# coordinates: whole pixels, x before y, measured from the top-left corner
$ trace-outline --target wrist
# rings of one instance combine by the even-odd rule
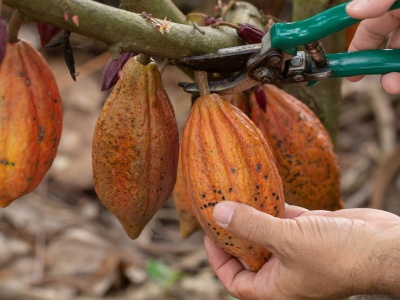
[[[376,271],[377,278],[373,284],[374,288],[378,294],[383,294],[400,296],[400,224],[396,224],[380,232],[379,237],[379,242],[376,251],[372,253],[371,258],[379,268]]]
[[[368,234],[362,236],[359,240],[364,240],[364,243],[357,243],[358,245],[362,244],[361,248],[354,249],[353,255],[350,254],[345,260],[345,267],[343,279],[343,284],[345,284],[348,296],[353,295],[396,295],[400,296],[400,221],[396,224],[392,224],[385,226],[381,226],[367,229]]]

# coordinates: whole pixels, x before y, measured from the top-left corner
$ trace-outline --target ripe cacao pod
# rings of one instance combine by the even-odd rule
[[[238,93],[224,95],[223,98],[224,99],[228,100],[229,102],[241,110],[248,116],[250,116],[250,112],[248,104],[248,100],[244,93],[240,92]]]
[[[161,78],[157,65],[153,62],[143,64],[137,61],[137,57],[131,57],[122,69],[122,76],[105,102],[97,122],[93,139],[92,160],[95,189],[100,200],[107,209],[116,216],[131,239],[137,238],[145,226],[157,211],[168,199],[172,192],[176,180],[179,146],[178,130],[173,107],[162,85]]]
[[[15,43],[8,43],[5,56],[0,66],[0,207],[6,207],[14,200],[30,192],[37,187],[51,166],[56,154],[62,130],[62,120],[63,116],[61,99],[55,79],[48,65],[40,53],[27,42],[21,40]]]
[[[261,211],[282,218],[284,211],[284,202],[282,182],[275,165],[273,155],[260,131],[243,112],[215,93],[199,97],[193,105],[184,130],[181,149],[182,166],[188,192],[190,196],[194,212],[206,234],[212,238],[217,244],[231,254],[243,260],[251,270],[258,271],[269,257],[269,251],[247,241],[239,239],[216,224],[213,218],[213,207],[220,201],[228,200],[240,202],[251,206]]]
[[[187,191],[186,185],[183,174],[182,169],[181,158],[179,154],[178,170],[177,173],[177,178],[173,193],[175,207],[178,213],[180,222],[180,235],[182,239],[185,239],[201,228],[201,227],[193,211],[192,206],[189,195]]]
[[[272,150],[283,182],[285,197],[287,203],[313,210],[323,209],[336,210],[344,207],[340,199],[340,173],[336,155],[333,150],[333,145],[329,135],[317,116],[302,102],[274,85],[265,84],[257,91],[252,91],[249,100],[252,120],[261,130],[266,138]],[[261,108],[259,102],[263,103],[265,101],[257,101],[257,92],[266,97],[266,107]]]

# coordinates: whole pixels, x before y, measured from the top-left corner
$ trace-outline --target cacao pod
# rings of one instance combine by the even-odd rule
[[[122,76],[107,99],[99,116],[95,129],[93,140],[92,158],[95,189],[100,200],[107,209],[116,216],[131,239],[137,238],[145,226],[157,211],[168,199],[172,192],[176,180],[179,146],[179,135],[173,107],[162,85],[160,74],[156,64],[152,61],[146,65],[137,61],[137,57],[131,57],[122,69]]]
[[[101,87],[101,91],[103,91],[109,89],[115,85],[118,80],[120,76],[121,71],[125,63],[132,57],[136,55],[135,53],[127,52],[129,53],[125,53],[121,54],[120,58],[116,60],[112,58],[110,58],[102,72]]]
[[[220,201],[228,200],[240,202],[251,206],[261,211],[282,218],[284,211],[284,202],[282,182],[275,165],[273,155],[260,131],[243,112],[216,94],[211,94],[198,98],[193,105],[184,130],[181,149],[182,166],[188,192],[190,196],[194,212],[206,234],[212,238],[217,244],[231,254],[243,260],[251,270],[258,271],[269,257],[269,251],[247,241],[239,239],[216,224],[213,218],[213,207]]]
[[[0,66],[0,207],[6,207],[14,200],[30,192],[37,187],[51,166],[56,154],[62,130],[62,103],[56,81],[48,65],[40,53],[27,42],[21,40],[15,43],[8,43],[5,56]]]
[[[223,96],[223,99],[225,99],[238,108],[243,111],[246,115],[250,116],[250,112],[248,104],[248,100],[244,93],[239,92],[239,93],[232,94],[226,95]]]
[[[260,128],[267,140],[273,152],[284,187],[285,201],[290,204],[304,207],[311,210],[325,209],[330,210],[336,210],[344,207],[340,199],[340,173],[336,155],[334,151],[332,142],[328,133],[316,115],[302,102],[274,85],[264,84],[259,91],[252,91],[250,98],[251,117],[254,123]],[[257,93],[263,93],[266,98],[266,107],[262,108],[258,105],[264,101],[257,101]]]
[[[186,185],[182,171],[181,157],[179,156],[178,169],[177,174],[177,178],[173,193],[175,207],[178,213],[180,222],[180,235],[182,239],[185,239],[201,228],[201,227],[193,211],[192,206],[189,195],[186,188]]]

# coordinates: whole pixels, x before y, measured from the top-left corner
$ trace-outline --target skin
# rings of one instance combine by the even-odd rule
[[[359,294],[384,294],[400,297],[400,236],[400,217],[384,211],[364,208],[339,210],[334,212],[317,210],[311,211],[295,206],[286,205],[284,219],[275,218],[240,203],[225,201],[216,205],[213,212],[214,219],[222,227],[239,237],[267,248],[272,252],[270,259],[257,273],[248,271],[243,263],[224,251],[212,242],[209,238],[205,236],[205,247],[211,266],[229,293],[236,298],[245,299],[334,299]],[[346,7],[348,15],[362,20],[348,51],[355,51],[369,49],[377,49],[390,33],[386,48],[400,48],[400,10],[386,12],[395,0],[354,0]],[[400,94],[400,73],[391,73],[382,76],[381,84],[388,93]],[[362,76],[348,78],[354,81],[362,80]]]
[[[311,211],[295,206],[286,205],[285,218],[280,219],[261,212],[249,206],[236,202],[226,201],[215,205],[213,216],[220,226],[239,237],[269,249],[273,253],[267,263],[256,273],[247,270],[243,263],[221,249],[205,236],[205,247],[210,264],[224,286],[233,297],[244,299],[336,299],[358,294],[387,294],[400,296],[400,271],[400,217],[387,212],[371,209],[345,209],[333,212],[327,211]]]
[[[385,47],[395,49],[400,47],[400,9],[389,12],[386,12],[396,0],[381,0],[377,1],[371,0],[354,0],[347,5],[346,10],[349,15],[358,19],[366,19],[361,22],[357,31],[349,47],[348,51],[354,51],[372,49],[376,49],[380,47],[389,34],[391,34]],[[390,73],[382,76],[381,79],[381,83],[386,92],[393,94],[400,94],[400,73]],[[357,81],[363,78],[363,76],[349,77],[349,81]]]

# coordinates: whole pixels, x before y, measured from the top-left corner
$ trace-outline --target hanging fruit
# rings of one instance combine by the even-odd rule
[[[284,185],[285,201],[290,204],[301,206],[313,210],[321,209],[336,210],[344,207],[340,199],[340,173],[336,155],[329,135],[316,115],[302,102],[274,85],[266,84],[252,91],[250,98],[251,119],[264,134],[272,150]]]
[[[250,116],[250,112],[248,102],[248,100],[245,94],[241,92],[232,94],[226,95],[224,95],[223,98],[225,99],[235,106],[241,110],[248,116]]]
[[[193,105],[184,130],[182,141],[182,166],[188,192],[190,196],[195,214],[206,234],[225,250],[231,254],[243,260],[251,270],[256,271],[265,263],[270,255],[269,251],[249,242],[238,238],[216,224],[213,218],[213,208],[217,203],[227,200],[240,202],[256,208],[261,211],[277,217],[282,217],[284,212],[284,202],[282,182],[280,178],[271,152],[261,132],[243,112],[216,94],[208,94],[201,91],[202,96],[197,99]]]
[[[122,70],[122,75],[104,105],[97,122],[93,139],[93,170],[95,189],[100,200],[108,210],[116,216],[131,239],[137,238],[145,226],[157,211],[168,199],[172,192],[176,179],[179,145],[178,129],[172,105],[162,85],[160,73],[155,63],[147,60],[145,56],[141,55],[129,59]]]
[[[177,176],[177,178],[173,193],[175,207],[178,213],[180,225],[180,235],[182,239],[185,239],[201,228],[201,227],[194,213],[192,208],[192,204],[186,186],[182,170],[181,157],[179,157]]]
[[[22,39],[14,43],[8,43],[5,55],[0,67],[0,207],[6,207],[14,200],[30,192],[37,187],[49,169],[56,155],[62,129],[62,103],[56,81],[48,65],[40,53],[27,42]]]

